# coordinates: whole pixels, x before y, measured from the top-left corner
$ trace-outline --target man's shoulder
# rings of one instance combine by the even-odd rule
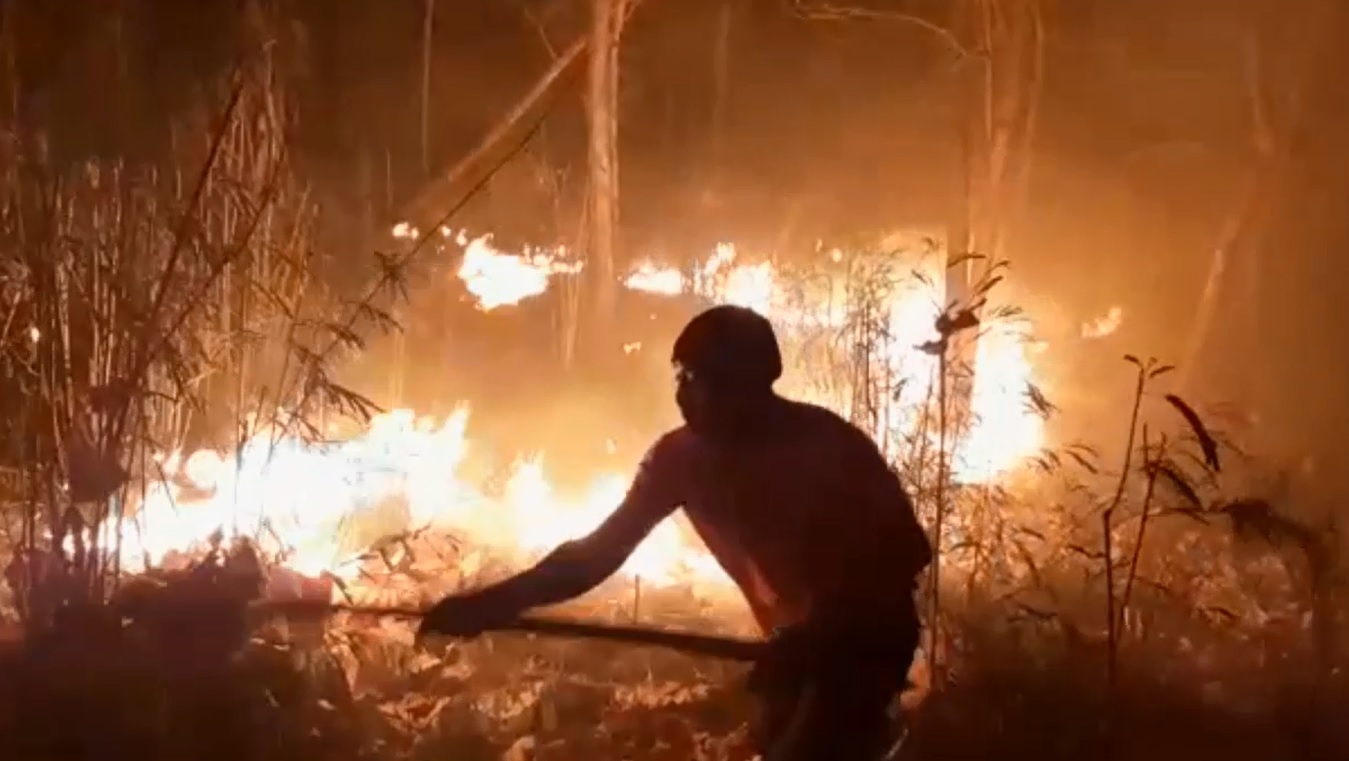
[[[642,467],[664,467],[668,465],[682,465],[696,457],[701,445],[697,436],[686,426],[680,426],[661,434],[648,449],[642,461]]]
[[[696,436],[685,427],[681,426],[662,435],[650,446],[639,464],[634,481],[634,489],[641,493],[659,495],[658,499],[663,502],[668,499],[684,502],[684,495],[692,476],[699,453],[700,445]]]
[[[687,425],[680,425],[665,432],[657,437],[651,448],[653,450],[663,450],[693,447],[696,443],[696,437]]]
[[[786,400],[799,418],[805,422],[817,425],[837,427],[841,425],[851,427],[852,424],[836,412],[824,406],[809,402],[796,400]]]

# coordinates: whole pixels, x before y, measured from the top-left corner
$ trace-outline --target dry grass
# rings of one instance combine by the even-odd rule
[[[1074,758],[1108,752],[1119,758],[1326,758],[1342,739],[1328,715],[1344,683],[1329,670],[1339,663],[1333,547],[1263,501],[1232,498],[1222,481],[1245,466],[1233,448],[1220,442],[1184,401],[1156,394],[1167,373],[1153,363],[1133,360],[1140,393],[1123,403],[1136,410],[1128,461],[1113,466],[1092,460],[1085,450],[1044,453],[1034,490],[934,485],[943,472],[940,454],[911,446],[905,472],[922,473],[926,503],[944,498],[950,519],[941,597],[930,601],[940,617],[941,686],[915,713],[907,752],[914,758]],[[127,588],[109,604],[64,617],[4,653],[0,703],[15,759],[205,756],[236,759],[478,758],[742,758],[748,709],[734,668],[656,651],[500,636],[430,652],[412,648],[406,628],[343,620],[326,627],[252,620],[247,603],[257,593],[261,563],[246,547],[223,550],[194,569]]]
[[[235,584],[249,577],[244,563],[230,571],[179,577],[155,598],[124,609],[130,625],[89,619],[5,653],[0,705],[14,759],[181,757],[185,754],[236,759],[291,758],[498,758],[510,748],[533,750],[520,758],[744,758],[742,724],[750,716],[733,669],[662,652],[501,636],[429,653],[412,649],[391,626],[361,627],[348,621],[325,633],[259,624],[245,643],[245,606]],[[1181,653],[1164,644],[1129,646],[1113,693],[1106,691],[1099,645],[1071,641],[1058,633],[986,616],[958,628],[962,646],[955,678],[921,708],[914,720],[909,757],[1077,758],[1106,748],[1105,726],[1113,729],[1117,757],[1214,758],[1313,757],[1310,732],[1332,728],[1312,718],[1309,693],[1268,670],[1263,680],[1239,685],[1217,680],[1237,673],[1215,664],[1204,674],[1194,652]],[[1327,750],[1337,738],[1322,736],[1318,742]]]
[[[118,591],[117,534],[90,531],[118,512],[156,463],[146,454],[256,414],[279,433],[320,434],[324,416],[365,414],[369,403],[333,381],[333,361],[362,347],[362,334],[392,325],[378,305],[401,280],[398,264],[384,261],[359,301],[344,304],[314,279],[313,209],[291,174],[284,147],[285,103],[265,58],[240,69],[214,113],[182,131],[175,172],[98,165],[71,176],[48,167],[35,140],[0,162],[0,426],[0,483],[10,587],[26,633],[0,650],[0,727],[12,759],[457,759],[522,758],[738,758],[748,711],[734,669],[665,653],[500,637],[429,654],[410,647],[404,629],[345,624],[327,628],[250,620],[264,561],[249,547],[224,548],[191,570]],[[950,455],[970,423],[958,400],[969,373],[956,339],[1012,312],[986,305],[955,304],[931,347],[943,369],[914,433],[879,430],[939,534],[944,560],[927,593],[940,686],[913,718],[912,757],[1075,758],[1108,751],[1119,758],[1327,758],[1344,743],[1330,709],[1344,698],[1341,560],[1335,533],[1310,524],[1274,494],[1251,495],[1248,460],[1209,429],[1188,403],[1165,395],[1166,371],[1150,361],[1130,360],[1139,381],[1119,462],[1102,462],[1087,446],[1044,452],[1034,487],[961,486],[951,478]],[[897,383],[876,355],[890,350],[878,306],[895,277],[881,265],[848,274],[845,324],[809,349],[859,421],[876,426]],[[1048,415],[1043,396],[1028,389],[1028,403]],[[975,299],[992,296],[990,278]]]
[[[367,416],[373,405],[333,381],[333,363],[363,346],[360,332],[391,327],[390,318],[375,305],[398,283],[398,267],[383,265],[362,300],[346,304],[315,280],[316,256],[310,243],[315,214],[305,189],[294,181],[285,149],[285,100],[265,56],[236,71],[212,114],[183,127],[172,166],[192,166],[192,172],[94,165],[64,175],[46,164],[39,138],[25,142],[0,165],[0,292],[6,294],[0,324],[0,396],[5,406],[0,461],[6,476],[0,496],[0,540],[13,558],[5,574],[26,627],[42,630],[61,607],[101,602],[120,574],[121,541],[138,517],[121,511],[159,470],[155,454],[226,431],[228,447],[263,431],[315,437],[327,416]]]

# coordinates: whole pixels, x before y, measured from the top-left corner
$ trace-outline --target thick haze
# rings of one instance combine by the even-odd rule
[[[1339,432],[1349,428],[1349,342],[1339,332],[1349,228],[1349,121],[1342,75],[1349,67],[1349,7],[1338,0],[1063,0],[1045,3],[1044,86],[1037,113],[1025,216],[1013,228],[1006,254],[1055,341],[1073,342],[1076,326],[1118,304],[1126,317],[1118,334],[1065,353],[1089,377],[1125,389],[1130,379],[1118,356],[1131,352],[1190,364],[1193,395],[1232,401],[1260,424],[1261,439],[1278,458],[1316,457],[1321,471],[1349,466],[1337,452]],[[643,0],[624,35],[620,159],[624,256],[660,250],[701,253],[717,238],[764,246],[902,227],[942,227],[960,198],[956,57],[941,35],[902,19],[804,19],[786,0]],[[383,228],[431,175],[463,156],[550,64],[544,37],[563,48],[585,24],[583,3],[566,1],[438,0],[431,69],[430,156],[421,152],[422,0],[299,0],[277,3],[277,42],[294,99],[296,151],[335,228],[361,219]],[[21,130],[46,132],[58,161],[104,156],[152,157],[164,150],[172,117],[189,112],[229,67],[241,19],[237,3],[223,0],[4,0],[7,83]],[[544,129],[465,212],[462,224],[537,243],[574,235],[585,171],[580,75],[557,98]],[[1185,356],[1215,248],[1236,219],[1245,219],[1232,244],[1213,325],[1197,356]],[[719,119],[714,106],[717,36],[729,4],[728,101]],[[952,3],[941,0],[871,1],[871,8],[898,9],[943,25]],[[1258,172],[1261,124],[1289,133],[1287,155],[1268,171]],[[564,208],[557,209],[538,179],[548,173],[564,182]],[[1240,214],[1252,183],[1262,186],[1259,214]],[[1252,82],[1265,92],[1253,108]]]

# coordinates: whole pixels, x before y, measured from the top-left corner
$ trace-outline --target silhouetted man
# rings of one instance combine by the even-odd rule
[[[510,622],[528,609],[560,603],[590,591],[617,570],[645,536],[676,509],[683,507],[696,531],[744,595],[771,643],[749,682],[765,706],[758,741],[767,761],[860,761],[879,758],[889,740],[888,706],[904,685],[918,641],[919,627],[913,596],[917,576],[931,560],[931,549],[904,488],[868,435],[828,410],[778,397],[772,387],[783,371],[779,346],[770,322],[748,309],[719,305],[696,316],[678,337],[673,352],[678,404],[686,424],[665,434],[651,447],[620,507],[589,536],[562,545],[529,570],[484,590],[443,599],[425,617],[421,631],[467,637]]]

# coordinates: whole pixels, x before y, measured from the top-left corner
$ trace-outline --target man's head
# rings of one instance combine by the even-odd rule
[[[723,305],[710,308],[693,318],[675,341],[671,359],[675,369],[678,385],[676,398],[683,416],[692,429],[711,432],[725,426],[759,401],[773,397],[772,386],[782,374],[782,359],[774,329],[768,320],[752,310],[737,306]]]

